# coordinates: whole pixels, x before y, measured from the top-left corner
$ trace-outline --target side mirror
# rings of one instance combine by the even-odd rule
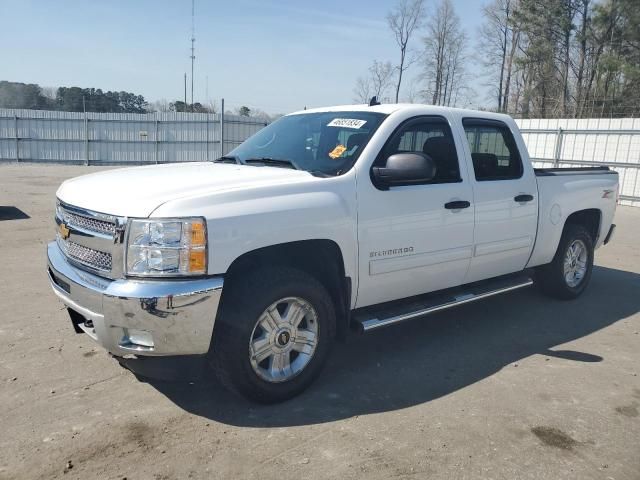
[[[436,171],[436,166],[434,161],[430,156],[423,153],[415,152],[400,153],[389,156],[386,161],[385,167],[373,167],[372,174],[374,180],[378,186],[385,189],[394,186],[420,184],[431,181],[435,177]]]

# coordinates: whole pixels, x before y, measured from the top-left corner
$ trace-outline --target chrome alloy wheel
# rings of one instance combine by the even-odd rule
[[[566,283],[570,287],[575,288],[580,284],[587,271],[588,250],[584,242],[581,240],[576,239],[569,246],[565,254],[563,265],[563,271]]]
[[[288,297],[276,301],[264,311],[258,319],[251,336],[249,346],[250,362],[255,373],[263,380],[273,383],[288,381],[303,371],[312,358],[316,349],[318,340],[318,330],[317,315],[311,304],[303,299],[296,297]]]

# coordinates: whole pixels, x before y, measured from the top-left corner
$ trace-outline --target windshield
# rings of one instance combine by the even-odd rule
[[[291,115],[283,117],[261,130],[222,158],[252,165],[268,165],[302,169],[310,172],[333,176],[341,174],[348,170],[355,162],[374,132],[386,115],[372,112],[350,112],[327,112]]]

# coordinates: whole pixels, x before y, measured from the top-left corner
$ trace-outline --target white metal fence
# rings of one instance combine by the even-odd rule
[[[516,120],[521,130],[530,155],[535,166],[542,167],[556,166],[560,167],[602,165],[606,165],[619,172],[620,188],[620,204],[640,206],[640,119],[626,118],[628,119],[524,119]]]
[[[227,152],[267,124],[262,121],[248,117],[214,114],[180,113],[130,114],[90,113],[0,109],[0,162],[32,162],[90,164],[138,164],[212,160]],[[522,132],[530,154],[537,167],[607,165],[620,173],[621,203],[640,207],[640,119],[516,119]]]
[[[227,152],[267,124],[263,121],[247,117],[230,115],[187,113],[124,114],[106,113],[86,113],[26,110],[0,109],[0,162],[35,162],[81,164],[139,164],[211,160]]]

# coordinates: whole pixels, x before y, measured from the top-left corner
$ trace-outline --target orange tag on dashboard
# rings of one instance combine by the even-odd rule
[[[330,158],[335,159],[339,158],[347,149],[345,146],[340,144],[341,145],[338,145],[328,154]]]

